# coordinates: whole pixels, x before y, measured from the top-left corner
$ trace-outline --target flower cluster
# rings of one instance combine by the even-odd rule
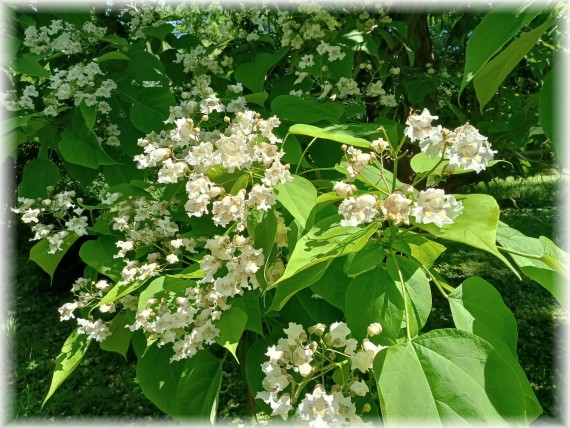
[[[286,337],[280,338],[276,344],[269,347],[266,354],[270,359],[261,365],[265,377],[262,383],[264,390],[257,393],[256,398],[261,399],[271,407],[273,416],[281,416],[285,421],[295,409],[294,419],[310,426],[333,426],[352,423],[362,423],[362,419],[356,412],[356,407],[350,398],[356,396],[365,396],[369,391],[368,386],[360,377],[371,370],[374,358],[383,347],[374,345],[367,337],[359,346],[359,342],[350,336],[352,332],[344,322],[334,322],[327,328],[323,323],[310,327],[307,332],[300,324],[290,323],[284,331]],[[300,395],[308,385],[339,365],[347,365],[350,374],[341,385],[334,384],[329,395],[323,385],[318,384],[301,399]],[[373,336],[381,333],[382,329],[379,323],[372,323],[368,329],[368,336]]]
[[[20,215],[23,222],[32,224],[31,230],[35,235],[29,240],[40,240],[46,237],[49,243],[49,249],[48,254],[53,254],[61,250],[66,237],[73,233],[79,236],[87,235],[88,219],[84,214],[85,209],[80,206],[83,201],[81,198],[75,198],[76,195],[74,191],[64,191],[44,199],[40,198],[34,199],[22,197],[18,198],[18,207],[12,209],[13,212]],[[53,223],[49,223],[45,224],[41,221],[44,216],[50,218],[55,218],[62,229],[57,230]]]
[[[168,292],[160,299],[156,296],[148,301],[145,310],[137,312],[135,323],[130,326],[130,330],[142,329],[153,339],[158,340],[158,346],[173,343],[174,354],[172,361],[190,358],[206,344],[212,344],[221,331],[215,326],[215,321],[220,319],[222,312],[230,308],[232,298],[243,294],[245,290],[255,289],[259,287],[255,275],[264,262],[262,250],[254,248],[250,239],[240,235],[235,235],[232,240],[229,236],[216,236],[206,241],[204,247],[209,252],[201,260],[200,267],[204,272],[204,277],[196,282],[188,280],[188,286],[183,293]]]
[[[67,55],[77,54],[83,51],[86,45],[93,44],[105,35],[106,28],[95,25],[94,21],[86,21],[79,30],[73,24],[59,20],[52,20],[49,26],[43,26],[38,28],[35,26],[28,26],[25,31],[23,44],[30,48],[30,52],[39,55],[56,51],[60,51]]]
[[[448,158],[450,164],[461,168],[474,170],[478,173],[485,169],[497,151],[492,150],[487,138],[481,135],[478,130],[468,123],[451,131],[441,126],[432,126],[431,122],[439,117],[432,116],[428,110],[424,109],[421,114],[411,114],[406,121],[405,135],[414,142],[418,142],[422,151],[430,156]]]

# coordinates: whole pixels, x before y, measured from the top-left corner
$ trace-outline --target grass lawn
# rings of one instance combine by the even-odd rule
[[[35,419],[79,417],[145,418],[155,421],[165,418],[157,408],[144,397],[135,380],[135,356],[128,354],[126,362],[121,355],[101,351],[96,343],[92,343],[85,359],[42,409],[42,401],[48,391],[55,360],[65,339],[74,326],[71,322],[59,322],[58,307],[69,300],[69,290],[74,279],[81,276],[81,264],[69,254],[62,262],[63,270],[57,273],[51,286],[49,278],[41,269],[27,259],[29,248],[24,226],[17,227],[23,233],[18,240],[19,248],[12,256],[12,265],[15,271],[11,311],[3,326],[13,336],[7,351],[14,364],[8,382],[12,389],[12,417],[21,422]],[[477,275],[483,277],[498,289],[517,320],[519,333],[518,350],[520,361],[544,409],[542,420],[547,422],[556,416],[558,410],[556,399],[562,378],[558,364],[566,353],[566,344],[558,338],[567,324],[566,314],[546,290],[530,280],[518,281],[503,264],[490,255],[461,245],[447,244],[448,250],[439,260],[439,271],[454,285],[458,285],[469,276]],[[525,181],[505,180],[470,189],[469,192],[490,193],[497,198],[502,209],[501,220],[529,236],[547,236],[559,244],[563,230],[556,228],[561,211],[555,204],[559,196],[558,177],[546,176],[529,179]],[[229,420],[246,412],[246,386],[241,380],[239,368],[229,357],[224,365],[224,378],[218,414]],[[429,322],[432,327],[451,326],[450,312],[434,291],[434,309]]]

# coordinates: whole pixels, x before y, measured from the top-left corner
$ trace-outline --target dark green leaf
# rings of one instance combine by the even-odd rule
[[[131,108],[129,117],[134,127],[144,132],[149,133],[153,131],[158,132],[164,128],[164,121],[169,117],[169,108],[176,103],[173,95],[167,88],[159,87],[143,88],[138,95],[135,103]]]
[[[304,123],[312,123],[324,120],[333,123],[338,122],[344,111],[341,104],[329,102],[322,102],[312,99],[304,99],[291,95],[280,95],[273,99],[271,106],[271,111],[281,119],[293,122]]]
[[[76,233],[70,233],[63,239],[63,243],[61,245],[61,250],[56,252],[53,254],[49,254],[50,246],[47,238],[42,239],[31,248],[29,258],[40,266],[50,277],[51,281],[53,281],[53,276],[57,267],[70,247],[74,244],[79,237]]]
[[[22,181],[18,189],[18,195],[22,197],[33,198],[45,198],[48,196],[47,187],[56,185],[61,178],[61,175],[59,169],[55,163],[50,160],[38,159],[33,159],[24,166]]]
[[[110,336],[100,343],[101,349],[121,354],[126,360],[126,354],[129,348],[132,335],[132,333],[127,326],[133,323],[134,320],[130,320],[125,312],[121,312],[109,324]]]
[[[265,79],[266,75],[270,68],[282,59],[287,53],[289,49],[288,47],[283,47],[273,53],[261,53],[257,54],[252,62],[239,65],[235,71],[235,78],[237,82],[241,82],[244,86],[255,92],[263,92]]]

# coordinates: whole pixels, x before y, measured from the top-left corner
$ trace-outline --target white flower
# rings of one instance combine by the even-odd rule
[[[396,191],[383,200],[381,208],[385,220],[393,220],[395,225],[402,223],[409,225],[410,204],[413,202],[406,198],[400,191]]]
[[[438,116],[432,116],[428,110],[425,107],[420,115],[410,115],[407,120],[406,123],[407,126],[404,131],[404,134],[413,141],[420,141],[429,136],[433,132],[433,128],[431,125],[432,120],[438,119]]]
[[[373,364],[374,356],[373,352],[368,351],[364,351],[360,350],[362,351],[357,351],[355,355],[350,357],[352,370],[356,370],[357,369],[364,373],[373,368]]]
[[[71,303],[67,303],[62,306],[58,310],[60,314],[60,321],[68,320],[75,317],[73,314],[73,312],[78,306],[77,302],[73,302]]]
[[[369,388],[368,387],[364,381],[355,381],[350,384],[350,390],[359,396],[364,396],[369,392]]]
[[[388,142],[382,138],[378,138],[378,139],[372,141],[371,144],[371,148],[377,152],[380,153],[387,149],[390,146]]]
[[[289,339],[294,340],[299,340],[303,341],[306,340],[306,333],[302,325],[297,324],[292,322],[290,322],[288,326],[288,328],[284,329],[284,331],[287,335]]]
[[[351,197],[343,200],[339,206],[338,211],[344,218],[340,221],[341,226],[357,226],[361,224],[372,222],[379,212],[376,207],[377,203],[377,197],[374,195],[363,195],[355,198]]]
[[[330,325],[329,333],[325,336],[329,338],[332,346],[336,347],[340,347],[345,346],[347,342],[346,338],[351,332],[346,323],[342,322],[336,322]]]
[[[487,138],[481,135],[478,130],[469,124],[466,124],[453,130],[455,134],[452,145],[449,150],[450,159],[449,163],[465,169],[473,169],[478,173],[486,168],[486,166],[493,158],[495,151],[492,150]]]
[[[451,224],[461,214],[463,207],[462,203],[457,201],[453,195],[446,195],[442,189],[428,189],[424,191],[421,191],[416,202],[414,202],[411,214],[414,216],[417,223],[426,224],[432,223],[440,227],[446,224]]]
[[[326,422],[334,422],[338,418],[338,414],[333,403],[335,398],[331,395],[328,395],[322,385],[317,385],[312,394],[307,393],[302,401],[299,403],[296,414],[302,422],[309,422],[309,426],[320,426],[315,423],[317,421],[321,422],[322,426],[327,426]]]
[[[337,195],[338,196],[342,197],[346,197],[353,194],[357,189],[356,188],[353,184],[347,183],[340,181],[342,182],[336,182],[333,187],[333,191],[335,191]]]
[[[432,127],[430,131],[426,133],[425,138],[419,141],[420,150],[425,153],[429,156],[436,157],[440,157],[442,156],[446,141],[445,136],[445,129],[439,125],[436,127]]]

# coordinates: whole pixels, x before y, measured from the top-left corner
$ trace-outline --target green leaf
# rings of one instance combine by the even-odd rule
[[[309,288],[304,288],[294,295],[281,309],[279,313],[281,323],[287,324],[293,322],[300,324],[306,329],[318,323],[322,323],[329,325],[343,318],[344,316],[341,310],[316,296],[312,292]]]
[[[112,51],[114,52],[109,52],[102,55],[94,59],[95,62],[99,63],[112,60],[131,61],[132,61],[131,58],[124,53],[120,51]]]
[[[512,353],[516,355],[518,335],[516,321],[512,313],[504,303],[500,294],[491,284],[479,277],[471,277],[465,281],[448,296],[454,322],[457,328],[473,333],[486,340],[495,347],[498,342],[505,344]]]
[[[86,139],[80,135],[75,135],[66,129],[62,134],[61,138],[58,144],[59,151],[63,159],[69,163],[92,169],[98,169],[100,165],[110,165],[118,163],[110,158],[98,144],[97,142],[90,139]]]
[[[278,183],[274,188],[276,194],[276,198],[293,216],[299,223],[304,230],[311,222],[311,214],[317,203],[317,191],[313,184],[308,180],[300,176],[292,175],[292,180],[284,184]]]
[[[448,296],[455,325],[461,330],[473,333],[489,342],[495,349],[498,358],[503,360],[508,369],[498,373],[494,380],[495,385],[501,384],[504,377],[517,380],[520,392],[525,398],[524,402],[520,401],[511,404],[517,412],[502,404],[500,406],[506,414],[510,413],[514,416],[523,414],[528,423],[534,420],[542,411],[541,407],[517,358],[516,354],[518,334],[516,321],[512,313],[503,302],[501,296],[493,286],[481,278],[473,277],[465,281],[453,292]],[[524,405],[524,409],[518,409]],[[490,391],[494,390],[494,386]]]
[[[341,257],[333,260],[320,279],[310,285],[310,289],[318,296],[334,306],[344,311],[345,311],[345,299],[346,291],[351,279],[344,273],[343,269],[347,261],[345,257]]]
[[[564,291],[562,287],[564,280],[568,278],[568,272],[562,267],[568,265],[570,258],[568,254],[556,247],[551,241],[544,237],[538,239],[529,237],[499,221],[499,226],[497,230],[497,242],[508,251],[515,251],[508,254],[523,273],[547,289],[559,302],[564,302],[563,297]],[[558,260],[562,261],[562,264],[552,262]]]
[[[370,238],[376,231],[379,223],[372,223],[363,227],[339,226],[339,215],[334,215],[321,221],[311,228],[297,243],[281,278],[272,285],[278,288],[271,306],[269,310],[279,310],[294,293],[313,283],[322,276],[321,267],[313,269],[308,279],[314,279],[310,284],[305,279],[297,278],[298,274],[307,269],[332,259],[358,251],[363,248]],[[286,287],[285,281],[289,281]]]
[[[411,256],[418,261],[425,267],[427,268],[431,267],[436,260],[446,249],[446,247],[434,241],[427,239],[426,237],[414,234],[407,234],[398,238],[394,242],[392,247]]]
[[[121,312],[108,324],[110,334],[104,341],[100,342],[100,347],[104,350],[118,353],[126,359],[126,354],[129,348],[132,335],[132,333],[126,326],[133,323],[134,320],[130,320],[125,312]]]
[[[77,234],[72,232],[65,237],[61,246],[61,250],[56,252],[53,254],[49,254],[50,246],[48,239],[44,238],[34,245],[31,249],[29,258],[37,264],[49,275],[52,282],[53,282],[53,276],[59,264],[71,246],[76,242],[79,237]]]
[[[96,123],[97,109],[95,106],[88,107],[83,101],[80,105],[80,109],[83,116],[85,120],[85,124],[88,130],[91,131]]]
[[[247,352],[245,364],[245,371],[248,388],[252,392],[264,390],[263,382],[266,376],[262,371],[261,367],[264,362],[268,361],[268,357],[265,355],[268,347],[275,343],[274,339],[268,337],[268,338],[261,339],[251,345]],[[256,407],[269,415],[272,413],[271,407],[259,398],[255,398],[255,392],[253,396],[255,400]]]
[[[273,311],[280,311],[283,307],[296,293],[313,284],[322,277],[331,263],[330,259],[311,266],[303,270],[291,277],[287,278],[280,282],[273,299],[272,304],[268,309],[268,312]]]
[[[64,344],[59,355],[56,359],[56,364],[51,383],[50,388],[42,404],[42,408],[48,400],[58,388],[76,368],[79,364],[85,353],[89,345],[89,341],[86,335],[79,335],[75,329],[67,339]]]
[[[266,92],[259,92],[255,93],[249,94],[244,95],[244,97],[248,103],[256,104],[262,107],[264,107],[265,102],[268,98],[269,94]]]
[[[219,336],[215,338],[215,342],[229,350],[239,364],[236,352],[239,341],[246,327],[248,316],[243,310],[236,306],[232,306],[229,310],[223,311],[220,319],[213,324],[220,330]]]
[[[115,244],[117,238],[102,236],[99,239],[86,241],[81,247],[79,253],[80,258],[88,265],[92,267],[100,273],[107,276],[115,281],[119,281],[121,278],[121,274],[124,264],[120,259],[116,259],[112,257],[117,253],[117,248]]]
[[[552,25],[553,21],[549,18],[543,24],[528,32],[524,33],[490,61],[476,73],[473,80],[475,91],[480,104],[480,110],[483,111],[484,106],[490,101],[497,91],[504,80],[511,72],[536,44],[544,32]]]
[[[129,42],[125,39],[121,37],[114,35],[106,35],[105,37],[101,37],[100,40],[105,41],[112,44],[122,46],[129,46]]]
[[[131,283],[118,283],[110,289],[96,305],[95,307],[100,307],[100,306],[114,302],[123,297],[135,291],[142,286],[148,282],[144,281],[136,281]]]
[[[496,246],[496,234],[499,221],[499,207],[496,201],[492,196],[481,194],[473,194],[471,195],[455,195],[456,199],[463,203],[463,212],[456,218],[452,224],[444,225],[441,229],[432,224],[417,224],[418,227],[429,232],[433,235],[440,238],[462,243],[488,252],[494,255],[502,261],[520,278],[518,272],[513,268],[511,264],[498,250]]]
[[[136,369],[137,379],[145,396],[155,404],[160,410],[169,415],[180,418],[185,416],[200,417],[209,417],[213,423],[216,413],[218,396],[221,384],[222,376],[221,363],[211,354],[203,349],[191,358],[181,361],[169,361],[173,355],[172,347],[164,346],[159,349],[155,342],[148,348],[143,356],[138,360]]]
[[[151,87],[149,88],[143,88],[136,97],[136,101],[132,107],[129,114],[130,120],[134,127],[148,134],[153,131],[158,132],[164,128],[164,122],[169,116],[169,110],[176,102],[174,97],[168,88],[158,87]]]
[[[334,127],[324,128],[320,128],[315,126],[303,124],[295,124],[289,128],[289,133],[296,134],[305,135],[318,138],[325,139],[353,146],[365,148],[370,148],[370,142],[366,139],[355,137],[344,133],[328,131],[330,129],[334,129]]]
[[[495,381],[501,370],[509,369],[502,360],[498,357],[489,343],[470,333],[453,329],[444,329],[431,331],[409,342],[390,347],[376,356],[373,369],[378,385],[378,391],[382,412],[385,422],[394,424],[413,420],[415,424],[427,423],[431,424],[486,423],[505,423],[502,414],[506,417],[515,417],[510,411],[514,407],[523,408],[525,398],[517,387],[516,380],[502,377],[501,383]],[[509,408],[496,409],[506,404],[510,404]]]
[[[480,23],[475,29],[471,35],[467,44],[465,62],[465,66],[463,78],[458,96],[459,97],[466,86],[495,54],[526,25],[541,12],[535,9],[530,10],[529,4],[519,7],[513,14],[511,6],[505,4],[501,7],[494,8],[491,12],[487,13]]]
[[[271,104],[271,111],[281,119],[293,122],[306,123],[312,123],[324,120],[333,123],[338,122],[344,111],[341,104],[329,102],[322,102],[312,99],[302,99],[298,97],[290,95],[281,95],[274,98]]]
[[[231,301],[232,307],[236,307],[241,309],[247,314],[247,322],[244,329],[255,332],[261,335],[264,335],[260,303],[260,292],[256,290],[246,292],[243,296],[235,298]]]
[[[262,249],[265,260],[268,260],[274,243],[277,229],[277,218],[273,209],[266,211],[259,210],[250,212],[248,220],[248,226],[249,236],[253,236],[254,244],[254,248]]]
[[[419,173],[425,173],[434,169],[430,175],[434,175],[441,176],[445,167],[449,164],[449,160],[443,160],[440,164],[440,157],[434,157],[430,156],[425,153],[418,153],[412,157],[410,165],[414,172]],[[473,172],[473,169],[465,169],[461,167],[454,166],[453,175]],[[486,167],[490,167],[500,162],[505,162],[500,160],[491,160]]]
[[[61,175],[59,169],[55,163],[50,160],[38,159],[33,159],[24,166],[22,181],[18,189],[18,195],[22,197],[33,198],[45,198],[49,195],[46,190],[48,186],[53,186],[58,183],[61,178]]]
[[[160,298],[165,297],[172,292],[177,295],[183,296],[187,288],[188,288],[194,284],[194,282],[190,281],[186,278],[181,278],[177,276],[160,276],[160,277],[153,279],[147,287],[140,293],[138,304],[138,311],[141,312],[147,308],[148,301],[151,299],[156,299],[160,300]]]
[[[377,241],[369,241],[363,249],[355,253],[349,254],[349,255],[344,266],[344,272],[349,276],[353,277],[362,273],[370,270],[382,263],[385,257],[385,254],[383,245]]]
[[[263,92],[266,75],[269,70],[286,55],[289,50],[289,47],[283,47],[272,53],[261,53],[257,54],[252,62],[239,65],[235,71],[234,76],[237,82],[241,82],[246,87],[250,89],[254,92]]]
[[[406,299],[408,310],[410,335],[413,337],[419,333],[425,324],[430,314],[432,306],[432,296],[429,281],[419,264],[414,261],[401,256],[395,256],[395,258],[388,258],[387,263],[387,270],[392,280],[398,284],[398,289],[401,293],[401,285],[398,267],[405,283]]]
[[[49,78],[51,75],[50,71],[40,64],[38,60],[43,57],[28,53],[20,57],[14,58],[12,63],[11,68],[18,73],[26,75],[33,77],[44,78]]]
[[[147,35],[157,38],[162,41],[163,41],[165,37],[169,34],[173,32],[174,28],[172,24],[165,23],[158,26],[147,26],[142,29],[142,32]]]
[[[377,267],[354,278],[350,283],[346,291],[345,304],[346,321],[354,336],[358,340],[364,339],[367,335],[367,328],[371,323],[378,322],[382,325],[383,329],[382,335],[391,339],[396,339],[399,335],[404,317],[404,302],[400,288],[400,284],[393,280],[387,270],[381,267]]]

